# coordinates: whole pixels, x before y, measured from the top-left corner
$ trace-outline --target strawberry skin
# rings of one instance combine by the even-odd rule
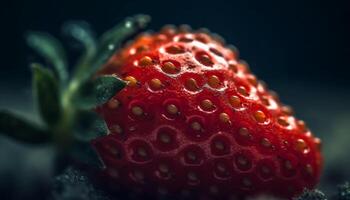
[[[301,193],[304,188],[312,188],[318,183],[322,165],[322,157],[320,151],[320,139],[313,136],[303,121],[296,119],[293,115],[291,108],[280,103],[276,94],[268,90],[265,84],[257,79],[250,71],[246,63],[238,59],[237,51],[224,46],[223,42],[210,34],[167,27],[158,33],[141,35],[111,59],[102,73],[118,75],[128,82],[128,86],[118,93],[107,103],[97,109],[108,125],[111,134],[92,141],[106,166],[103,172],[112,184],[135,189],[154,195],[164,195],[168,194],[204,196],[214,198],[225,199],[231,197],[242,197],[261,194],[268,194],[282,197],[291,198]]]

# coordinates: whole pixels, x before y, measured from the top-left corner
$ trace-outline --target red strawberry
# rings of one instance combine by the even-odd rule
[[[233,196],[241,197],[263,193],[290,198],[298,194],[305,188],[313,188],[317,183],[320,176],[322,161],[320,150],[320,140],[312,135],[304,123],[293,116],[290,108],[281,104],[274,92],[269,91],[264,83],[258,81],[246,64],[238,59],[237,52],[224,46],[222,42],[210,34],[166,28],[159,33],[142,35],[113,57],[105,68],[104,73],[118,75],[128,81],[128,85],[105,105],[97,109],[104,118],[110,130],[110,134],[93,142],[106,166],[105,172],[113,184],[141,190],[151,194],[184,194],[193,193],[197,195],[223,199]]]

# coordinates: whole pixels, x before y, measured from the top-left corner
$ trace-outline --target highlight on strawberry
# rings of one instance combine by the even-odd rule
[[[155,198],[196,199],[242,199],[265,195],[271,197],[291,199],[301,194],[306,189],[313,189],[318,183],[322,169],[321,141],[307,127],[305,122],[295,117],[291,108],[280,102],[276,93],[272,91],[250,71],[248,64],[240,59],[236,48],[226,44],[221,37],[205,29],[193,30],[188,26],[167,26],[158,32],[153,33],[145,32],[124,45],[126,39],[143,29],[150,19],[145,15],[138,15],[128,19],[105,33],[98,40],[93,37],[91,31],[84,23],[72,22],[65,24],[64,32],[83,46],[85,50],[70,74],[66,55],[60,42],[49,34],[38,32],[30,32],[27,37],[27,43],[45,59],[46,64],[33,63],[33,92],[42,121],[39,125],[6,111],[0,111],[0,132],[16,140],[26,143],[52,145],[56,150],[56,173],[60,173],[66,166],[83,164],[85,169],[91,169],[94,177],[108,187],[111,192],[115,189]]]

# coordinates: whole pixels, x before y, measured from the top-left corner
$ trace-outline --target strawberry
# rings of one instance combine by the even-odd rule
[[[290,198],[301,193],[304,188],[313,188],[317,183],[321,174],[322,158],[320,151],[320,139],[313,136],[303,121],[294,118],[292,109],[282,104],[275,93],[271,91],[251,73],[247,64],[239,59],[237,51],[224,45],[220,38],[205,32],[194,32],[185,28],[177,29],[168,27],[157,33],[141,35],[123,49],[115,54],[102,71],[103,74],[115,74],[128,82],[128,86],[115,95],[109,102],[97,108],[97,112],[104,118],[110,131],[108,135],[95,139],[93,143],[105,165],[103,172],[113,185],[120,185],[142,191],[154,195],[170,194],[203,196],[224,199],[232,196],[240,198],[253,195],[264,194]]]

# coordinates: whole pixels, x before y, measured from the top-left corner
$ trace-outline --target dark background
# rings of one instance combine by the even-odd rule
[[[239,48],[242,58],[248,62],[258,77],[266,81],[270,87],[279,93],[283,102],[291,105],[295,108],[297,116],[305,120],[316,135],[324,140],[325,168],[320,187],[328,191],[334,190],[334,184],[350,179],[350,157],[348,153],[350,140],[350,81],[349,77],[350,67],[350,7],[346,1],[335,0],[329,1],[318,0],[268,1],[191,1],[118,1],[114,0],[86,1],[76,0],[64,1],[48,0],[26,1],[13,0],[2,3],[0,15],[1,25],[0,42],[0,107],[13,109],[34,119],[38,118],[32,111],[30,89],[31,74],[27,64],[35,58],[26,46],[23,35],[29,30],[47,31],[62,39],[60,27],[66,20],[85,20],[90,23],[97,33],[101,33],[126,17],[138,13],[150,14],[153,18],[150,28],[156,30],[165,24],[188,24],[195,28],[205,27],[223,36],[227,42],[233,44]],[[0,138],[0,189],[7,188],[11,189],[32,184],[31,180],[50,173],[42,169],[50,162],[42,148],[33,149],[28,147],[23,148],[4,138]],[[23,178],[18,171],[25,171],[21,174],[30,174],[33,178]]]
[[[335,0],[331,1],[315,0],[271,1],[191,1],[125,1],[111,0],[91,1],[41,0],[25,1],[13,0],[2,6],[1,18],[2,22],[1,41],[1,47],[2,64],[7,69],[1,71],[1,81],[15,74],[19,78],[28,79],[28,70],[23,70],[26,66],[28,54],[22,39],[25,32],[29,30],[44,30],[59,36],[60,28],[63,22],[74,19],[87,20],[99,34],[125,17],[138,13],[150,14],[153,18],[150,28],[156,30],[165,24],[189,24],[195,28],[206,27],[224,37],[227,41],[239,47],[242,57],[250,63],[255,72],[263,79],[270,81],[306,81],[315,83],[330,84],[339,86],[349,84],[348,73],[343,70],[348,70],[350,62],[348,56],[350,51],[349,42],[349,29],[350,25],[349,14],[350,7],[345,1]]]

